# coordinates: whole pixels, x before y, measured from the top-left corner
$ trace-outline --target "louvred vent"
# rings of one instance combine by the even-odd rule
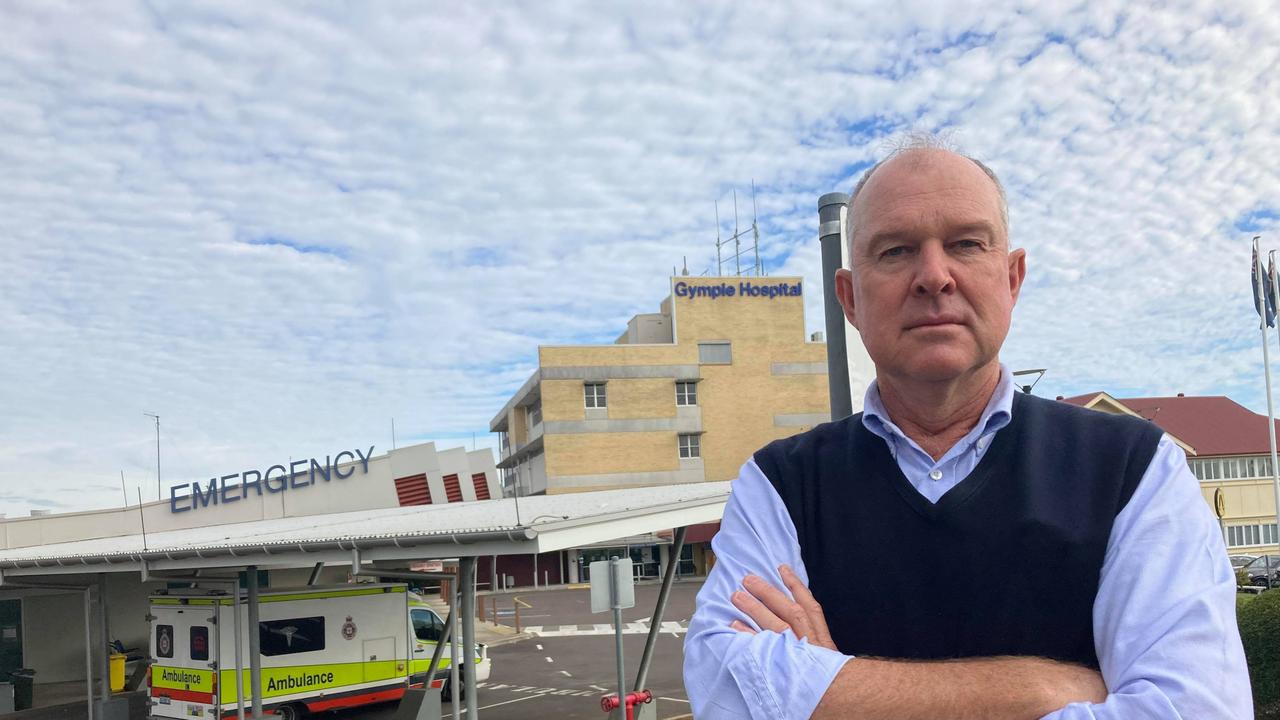
[[[394,481],[400,506],[426,505],[432,503],[430,491],[425,473],[396,479]]]
[[[454,474],[442,477],[445,488],[447,502],[452,503],[457,502],[461,502],[463,498],[458,475]]]
[[[471,475],[475,489],[475,493],[477,500],[490,500],[490,495],[485,472]]]

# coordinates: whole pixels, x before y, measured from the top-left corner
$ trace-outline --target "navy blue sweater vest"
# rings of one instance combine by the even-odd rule
[[[1092,607],[1114,518],[1128,502],[1150,462],[1162,433],[1153,423],[1016,394],[1010,424],[999,432],[974,471],[933,505],[901,474],[884,441],[864,428],[859,414],[768,445],[756,453],[755,462],[773,485],[794,521],[812,592],[823,607],[835,644],[845,654],[904,659],[935,659],[1013,655],[1040,656],[1098,667],[1093,641]]]

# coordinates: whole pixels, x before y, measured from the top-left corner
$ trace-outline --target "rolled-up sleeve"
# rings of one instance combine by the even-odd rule
[[[722,718],[744,718],[784,720],[808,718],[849,656],[799,640],[792,634],[763,631],[751,636],[728,627],[735,618],[757,628],[729,599],[747,574],[756,574],[780,588],[785,588],[777,567],[787,563],[807,585],[807,578],[794,527],[782,501],[754,462],[749,460],[734,483],[719,531],[712,543],[717,562],[698,595],[696,608],[685,639],[684,679],[694,716],[702,720]]]
[[[1198,482],[1188,469],[1184,453],[1166,435],[1126,508],[1118,515],[1111,534],[1093,612],[1096,651],[1109,694],[1103,704],[1071,704],[1044,720],[1237,720],[1254,717],[1247,667],[1236,621],[1236,582],[1219,528],[1201,494]]]

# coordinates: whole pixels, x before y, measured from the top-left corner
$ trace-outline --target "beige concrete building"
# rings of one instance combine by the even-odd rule
[[[1200,481],[1202,494],[1210,507],[1219,510],[1225,540],[1230,552],[1254,555],[1280,552],[1280,534],[1277,530],[1275,497],[1266,417],[1256,414],[1225,396],[1127,398],[1117,399],[1104,392],[1096,392],[1059,400],[1099,411],[1134,416],[1152,421],[1186,452],[1190,468]]]
[[[507,487],[518,486],[521,494],[555,493],[731,479],[755,450],[774,439],[794,434],[830,419],[825,344],[805,333],[803,279],[795,277],[671,277],[670,293],[657,313],[636,315],[613,344],[538,347],[538,368],[489,424],[500,437],[499,463]]]

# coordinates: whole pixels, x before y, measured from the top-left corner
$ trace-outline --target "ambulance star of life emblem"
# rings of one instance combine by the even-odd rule
[[[357,628],[351,616],[347,616],[345,622],[342,627],[342,636],[347,640],[351,640],[356,636]]]

